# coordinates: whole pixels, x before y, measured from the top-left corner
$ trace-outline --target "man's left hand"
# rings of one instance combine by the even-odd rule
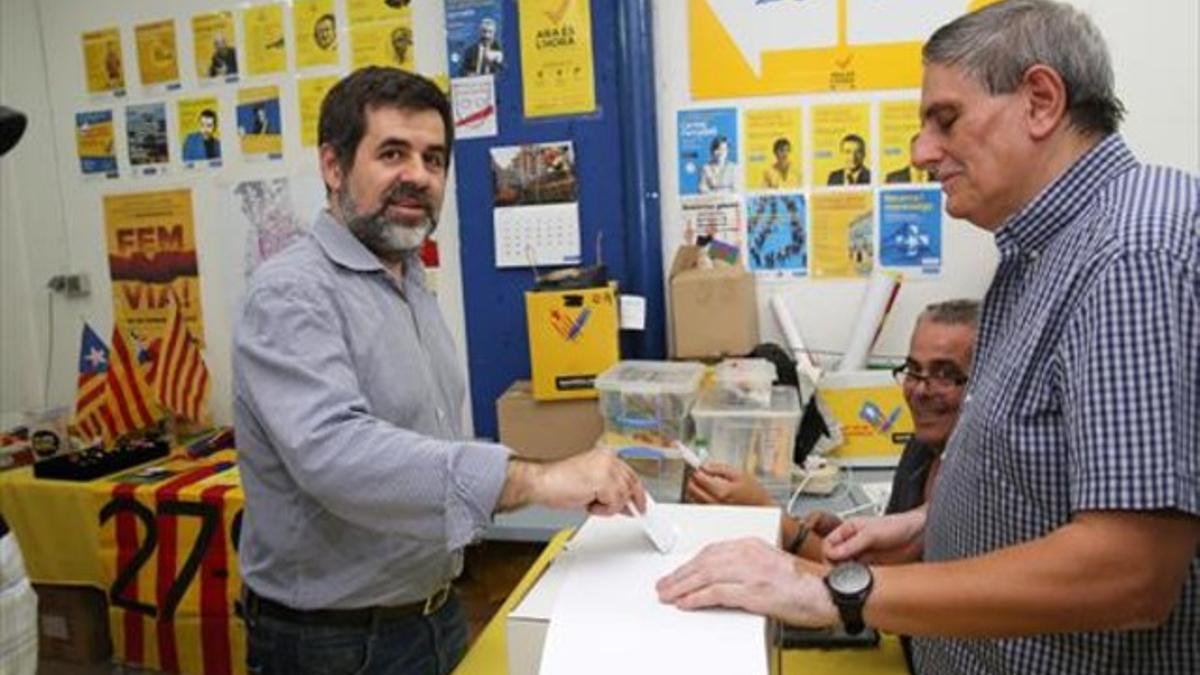
[[[802,570],[794,557],[757,538],[746,538],[709,545],[690,561],[659,581],[656,586],[660,601],[688,610],[710,607],[728,607],[771,616],[793,625],[815,627],[831,626],[838,621],[838,613],[822,580],[818,577]]]

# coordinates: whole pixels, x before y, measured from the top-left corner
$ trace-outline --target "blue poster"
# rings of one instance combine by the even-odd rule
[[[503,12],[498,0],[447,0],[445,6],[446,16],[447,50],[449,62],[449,74],[453,78],[493,74],[499,74],[505,67],[504,53],[501,41]]]
[[[109,178],[118,178],[118,171],[114,145],[115,136],[112,110],[107,110],[76,113],[77,154],[80,161],[81,170],[84,175],[99,174]]]
[[[757,272],[773,272],[785,276],[806,276],[808,267],[807,252],[807,232],[806,227],[807,213],[805,197],[801,194],[773,194],[750,197],[748,201],[748,245],[750,269]]]
[[[733,107],[720,109],[688,110],[679,111],[677,116],[680,195],[731,193],[736,192],[738,155],[737,112]]]
[[[942,194],[940,189],[903,189],[879,191],[880,262],[885,267],[898,268],[923,275],[935,275],[941,272],[943,251],[942,238]]]

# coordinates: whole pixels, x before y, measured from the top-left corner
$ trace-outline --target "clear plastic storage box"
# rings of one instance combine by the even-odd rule
[[[756,358],[725,359],[715,367],[714,381],[717,388],[727,391],[732,396],[762,408],[770,407],[772,398],[772,386],[776,378],[776,368],[769,360]]]
[[[595,381],[605,428],[605,444],[612,446],[642,445],[669,448],[674,441],[687,441],[689,429],[689,413],[696,399],[704,372],[704,366],[699,363],[627,360],[618,363],[600,375]]]
[[[695,423],[694,449],[706,449],[710,460],[726,463],[763,479],[775,482],[791,480],[794,440],[801,416],[798,392],[794,387],[774,386],[771,390],[770,406],[763,408],[722,388],[713,388],[705,391],[692,409],[692,417]]]

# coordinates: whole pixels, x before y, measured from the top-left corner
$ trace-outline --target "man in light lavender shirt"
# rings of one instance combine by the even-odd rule
[[[310,234],[262,266],[253,277],[234,337],[234,411],[246,505],[240,548],[250,673],[342,672],[385,673],[448,673],[466,650],[466,623],[449,585],[462,569],[462,549],[481,535],[493,513],[533,503],[613,515],[632,503],[644,510],[644,494],[634,472],[613,456],[596,450],[551,464],[535,464],[512,458],[507,447],[464,439],[459,425],[465,388],[450,335],[425,280],[417,252],[436,224],[443,196],[454,130],[446,97],[428,79],[396,69],[371,67],[356,71],[335,85],[323,101],[319,125],[320,165],[330,200]]]

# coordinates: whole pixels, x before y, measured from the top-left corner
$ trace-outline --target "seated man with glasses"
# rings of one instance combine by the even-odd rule
[[[975,345],[980,302],[973,300],[959,299],[928,305],[917,318],[905,363],[892,371],[900,384],[914,421],[914,436],[904,448],[895,473],[887,513],[905,512],[925,504],[940,456],[956,424]],[[687,495],[693,502],[772,506],[776,502],[753,477],[724,464],[708,463],[691,475],[686,488]],[[842,522],[835,515],[825,512],[813,512],[803,519],[784,517],[782,540],[789,551],[812,560],[822,560],[822,539]]]

